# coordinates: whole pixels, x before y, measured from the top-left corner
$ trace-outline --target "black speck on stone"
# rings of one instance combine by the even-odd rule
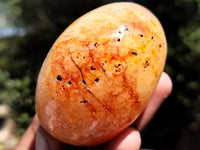
[[[91,66],[90,68],[91,70],[95,70],[97,69],[93,66]]]
[[[87,100],[84,100],[80,101],[80,103],[87,104],[89,102]]]
[[[142,33],[141,35],[140,33],[140,37],[143,37]]]
[[[59,74],[56,79],[58,80],[56,81],[62,81],[62,78]]]
[[[137,56],[137,52],[132,51],[131,54]]]
[[[82,80],[83,84],[86,84],[86,81],[84,80]]]
[[[98,82],[99,80],[99,78],[95,78],[95,80],[93,81]]]
[[[128,26],[127,28],[126,26],[125,31],[129,31]]]
[[[102,67],[102,72],[106,72],[107,71],[103,68]]]
[[[94,46],[97,47],[98,45],[97,41],[96,43],[95,41]]]
[[[69,81],[68,80],[67,85],[71,85],[72,83],[73,82]]]

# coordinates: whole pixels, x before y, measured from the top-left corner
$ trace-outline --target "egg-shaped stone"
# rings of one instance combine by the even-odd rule
[[[145,107],[148,101],[151,97],[156,87],[164,67],[167,53],[167,47],[165,35],[162,27],[158,19],[147,9],[137,4],[128,2],[122,2],[118,3],[112,3],[98,8],[82,16],[69,26],[58,38],[50,50],[43,64],[38,77],[36,92],[36,109],[38,117],[43,128],[53,137],[63,142],[74,145],[83,146],[88,146],[100,144],[113,138],[133,123]]]

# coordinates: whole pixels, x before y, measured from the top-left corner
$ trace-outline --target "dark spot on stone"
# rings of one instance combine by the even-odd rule
[[[144,68],[150,67],[148,66],[150,65],[148,60],[146,60],[144,64]]]
[[[93,66],[91,66],[90,68],[91,70],[95,70],[97,69]]]
[[[97,49],[98,44],[96,41],[94,44],[94,45]]]
[[[87,104],[89,102],[87,100],[84,100],[80,101],[80,103]]]
[[[121,66],[121,64],[118,64],[118,66]]]
[[[62,78],[59,74],[56,79],[58,80],[56,81],[62,81]]]
[[[141,34],[138,36],[143,37],[143,35]]]
[[[87,85],[86,84],[86,81],[84,80],[82,80],[83,84]]]
[[[107,71],[103,68],[102,67],[102,72],[106,72]]]
[[[99,80],[99,78],[95,78],[95,80],[93,81],[98,82]]]
[[[122,39],[118,38],[117,41],[120,42],[121,40]]]
[[[113,66],[114,68],[115,73],[117,73],[121,72],[121,70],[120,66],[116,65]]]
[[[72,83],[73,82],[69,81],[68,80],[67,85],[71,85]]]
[[[159,44],[159,48],[163,47],[161,46],[163,45]]]
[[[106,60],[101,64],[104,65],[107,63],[107,60]]]
[[[152,35],[151,39],[152,41],[154,37]]]
[[[137,52],[132,51],[131,54],[137,56]]]

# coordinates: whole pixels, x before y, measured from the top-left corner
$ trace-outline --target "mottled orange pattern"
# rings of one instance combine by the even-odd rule
[[[36,110],[42,126],[47,132],[60,141],[70,144],[82,146],[88,146],[100,144],[114,137],[131,124],[143,110],[154,91],[164,67],[166,58],[167,48],[165,35],[161,25],[156,17],[149,11],[145,8],[135,3],[113,3],[96,9],[81,17],[66,29],[55,42],[45,60],[41,69],[38,79],[36,93]]]

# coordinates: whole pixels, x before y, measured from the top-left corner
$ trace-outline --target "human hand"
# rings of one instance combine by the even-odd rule
[[[137,150],[141,147],[141,141],[140,132],[138,131],[142,131],[152,118],[162,103],[168,96],[171,92],[172,88],[172,82],[170,78],[166,73],[162,73],[162,75],[157,87],[149,102],[147,106],[143,112],[135,122],[129,127],[125,130],[119,135],[110,141],[106,143],[99,146],[101,149],[114,150]],[[53,138],[44,131],[39,122],[37,116],[35,116],[32,122],[22,137],[17,145],[16,144],[15,150],[50,150],[48,149],[55,150],[65,149],[68,150],[76,150],[83,149],[80,147],[71,146],[60,142]],[[97,147],[92,147],[92,149],[98,149],[98,145]],[[91,148],[82,148],[88,150]]]

